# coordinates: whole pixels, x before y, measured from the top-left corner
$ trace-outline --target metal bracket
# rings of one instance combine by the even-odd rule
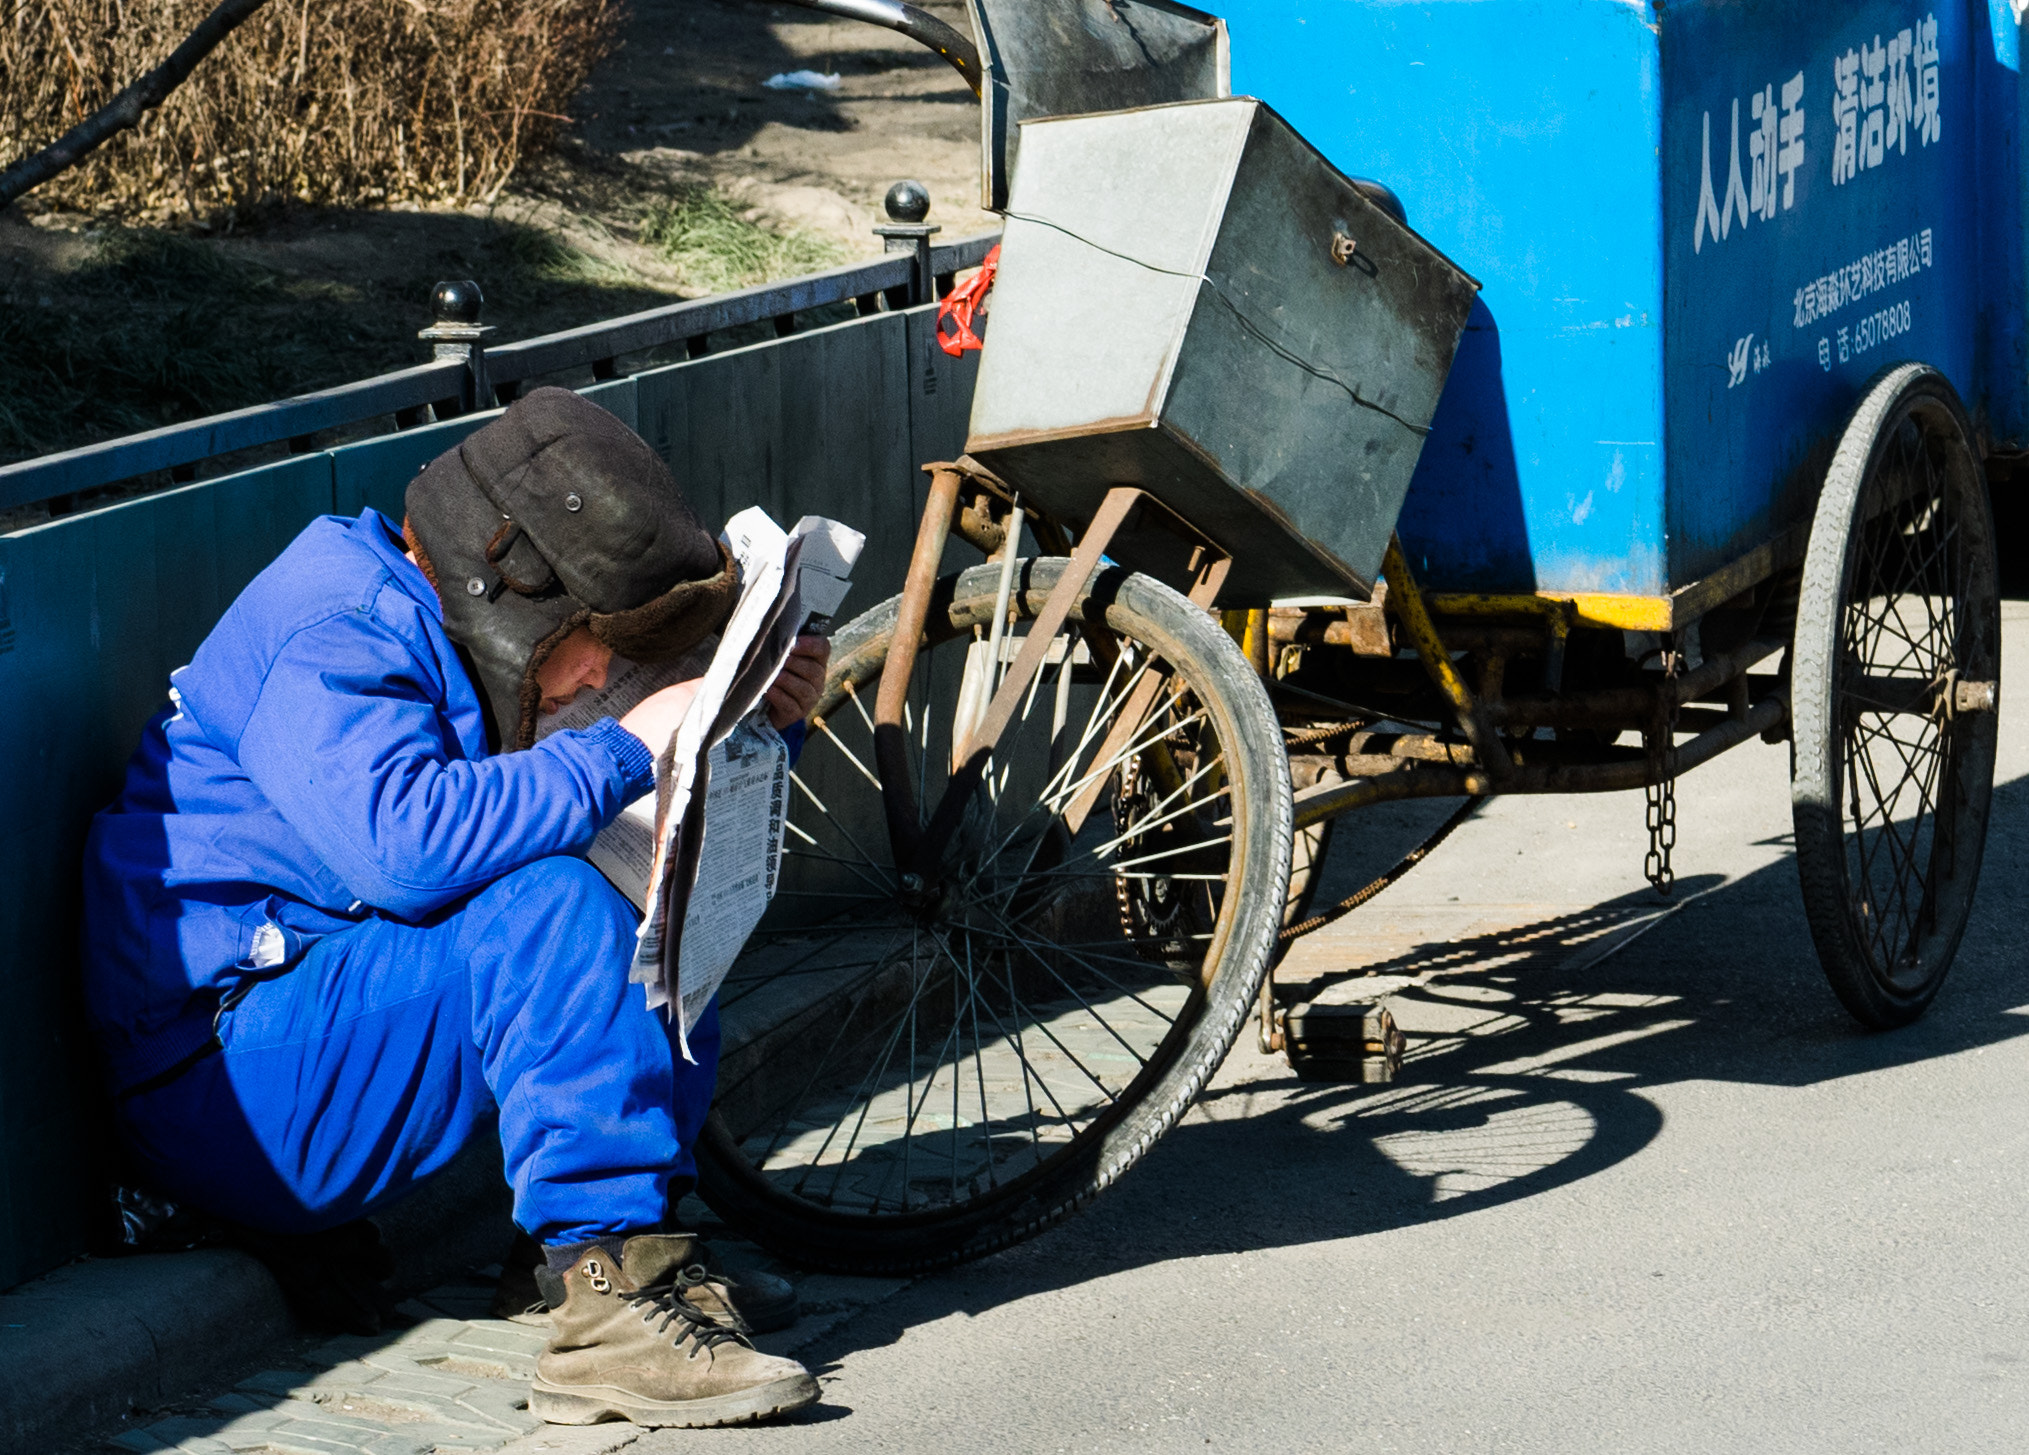
[[[1388,585],[1387,606],[1394,613],[1408,635],[1428,675],[1452,705],[1462,732],[1471,744],[1489,777],[1496,785],[1512,774],[1514,763],[1478,699],[1458,671],[1438,633],[1402,551],[1398,537],[1391,535],[1382,568]]]

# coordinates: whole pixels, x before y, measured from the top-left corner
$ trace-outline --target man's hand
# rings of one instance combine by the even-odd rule
[[[697,691],[698,682],[694,679],[663,688],[643,699],[619,720],[619,725],[642,741],[652,754],[658,758],[675,732]]]
[[[771,723],[778,731],[806,718],[815,707],[821,695],[830,656],[829,638],[805,635],[797,639],[781,673],[769,690],[765,698]]]

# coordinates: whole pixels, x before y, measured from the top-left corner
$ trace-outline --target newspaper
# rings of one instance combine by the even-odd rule
[[[766,719],[765,698],[801,631],[824,629],[846,594],[864,536],[832,520],[808,515],[787,533],[756,506],[729,520],[723,538],[738,568],[740,591],[721,636],[681,659],[650,668],[616,659],[604,690],[585,694],[543,724],[540,732],[587,726],[605,716],[619,716],[645,695],[676,682],[697,681],[697,692],[671,740],[657,756],[657,792],[624,810],[599,836],[586,857],[644,912],[630,977],[644,986],[650,1007],[669,1006],[684,1056],[692,1060],[687,1038],[776,892],[786,822],[788,769],[787,746]]]

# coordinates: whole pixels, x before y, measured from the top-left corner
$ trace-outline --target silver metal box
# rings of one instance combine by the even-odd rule
[[[1025,123],[971,419],[968,452],[1043,508],[1071,520],[1086,520],[1109,485],[1138,485],[1235,557],[1224,600],[1234,604],[1307,594],[1368,594],[1378,570],[1478,285],[1439,252],[1361,193],[1263,102],[1236,97]]]

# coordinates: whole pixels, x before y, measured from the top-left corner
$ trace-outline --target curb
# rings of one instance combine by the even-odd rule
[[[251,1256],[233,1250],[209,1249],[183,1253],[82,1261],[0,1296],[0,1450],[28,1455],[68,1443],[91,1429],[117,1423],[134,1405],[161,1404],[250,1360],[263,1349],[297,1331],[272,1275]]]
[[[0,1455],[41,1455],[118,1424],[132,1409],[163,1405],[254,1362],[265,1350],[301,1333],[268,1269],[249,1254],[225,1247],[82,1261],[0,1294]],[[513,1232],[499,1149],[487,1135],[409,1195],[373,1218],[397,1263],[392,1285],[398,1297],[423,1290],[455,1272],[503,1259]]]

